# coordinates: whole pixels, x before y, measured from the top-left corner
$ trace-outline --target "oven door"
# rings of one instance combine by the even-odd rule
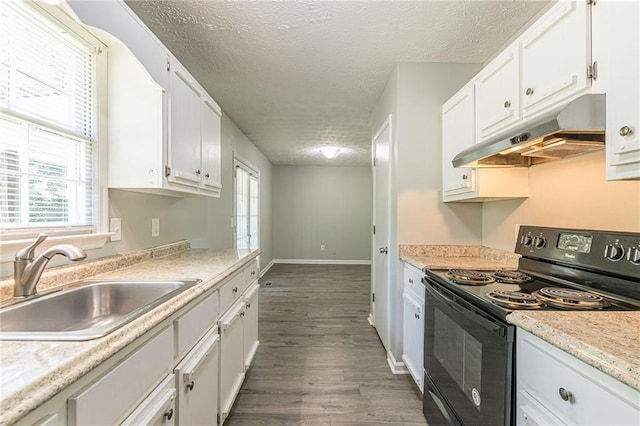
[[[426,374],[424,398],[424,411],[429,424],[506,425],[511,424],[513,350],[514,328],[490,316],[431,279],[424,278],[428,292],[426,300],[425,335],[425,366]]]

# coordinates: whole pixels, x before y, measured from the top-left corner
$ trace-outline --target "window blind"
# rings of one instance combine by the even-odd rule
[[[94,229],[97,221],[97,178],[95,134],[95,48],[86,44],[70,30],[48,19],[22,2],[0,2],[0,225],[3,232],[32,228],[73,228]]]

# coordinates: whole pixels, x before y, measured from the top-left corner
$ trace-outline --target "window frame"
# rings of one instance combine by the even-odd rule
[[[238,249],[238,243],[237,202],[237,168],[241,168],[248,172],[250,176],[252,175],[257,177],[258,193],[256,198],[257,208],[257,230],[258,242],[257,249],[259,249],[261,244],[260,232],[261,226],[260,204],[261,194],[260,184],[261,180],[260,175],[260,170],[254,165],[236,152],[234,152],[233,159],[233,230],[233,234],[234,248]],[[250,213],[251,209],[249,205],[248,213]],[[248,194],[249,199],[252,197]],[[250,218],[247,222],[250,223]]]
[[[107,70],[107,46],[103,43],[86,28],[74,18],[71,9],[63,3],[57,6],[40,2],[26,1],[27,5],[37,13],[70,31],[76,37],[96,49],[95,62],[95,148],[94,158],[96,185],[95,200],[97,204],[95,227],[71,227],[65,226],[25,227],[13,229],[2,229],[0,236],[0,263],[12,261],[16,251],[32,242],[39,233],[46,233],[50,237],[40,246],[44,248],[61,243],[68,243],[73,244],[83,249],[93,249],[103,247],[111,235],[108,228],[107,149],[107,95],[108,91]],[[38,123],[37,118],[33,122]]]

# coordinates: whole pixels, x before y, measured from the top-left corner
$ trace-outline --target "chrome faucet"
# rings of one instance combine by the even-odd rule
[[[56,245],[46,249],[43,252],[39,257],[34,259],[36,247],[46,240],[47,234],[40,234],[32,244],[20,250],[15,254],[14,267],[14,297],[24,297],[36,294],[36,287],[43,272],[47,264],[51,258],[58,254],[63,255],[73,261],[84,260],[87,256],[84,251],[72,245],[66,244]]]

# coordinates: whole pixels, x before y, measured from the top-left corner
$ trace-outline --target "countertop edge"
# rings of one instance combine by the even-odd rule
[[[125,326],[104,337],[94,340],[98,347],[91,348],[77,354],[52,370],[12,394],[2,397],[1,404],[2,414],[1,425],[13,423],[35,410],[62,391],[147,332],[180,309],[207,292],[216,290],[224,280],[261,254],[260,250],[256,250],[243,257],[215,276],[203,281],[187,291],[178,295],[141,316]]]
[[[558,348],[606,374],[640,392],[640,370],[637,368],[605,352],[577,339],[570,335],[523,313],[519,312],[514,312],[506,316],[508,322],[527,331]]]

